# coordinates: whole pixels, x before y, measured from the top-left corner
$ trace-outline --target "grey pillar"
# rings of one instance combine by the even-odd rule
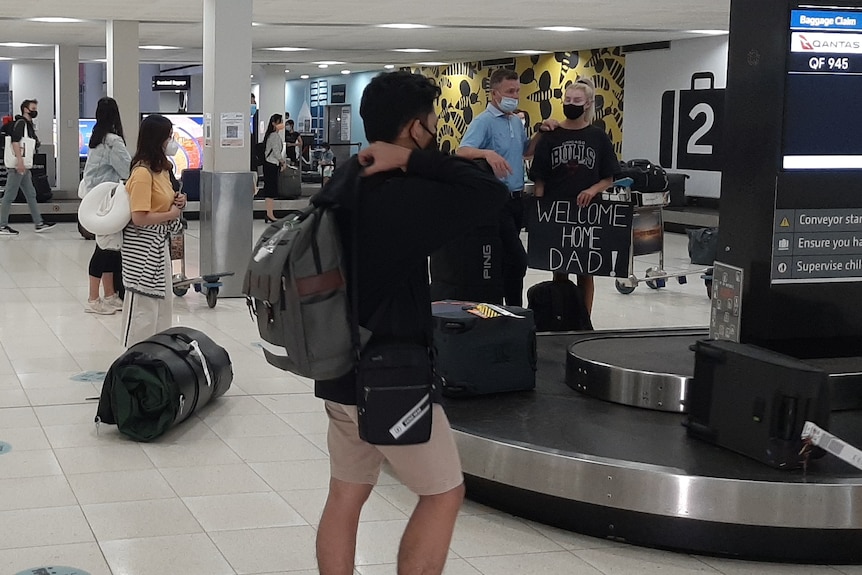
[[[140,116],[139,103],[139,23],[134,21],[108,21],[106,26],[107,68],[107,95],[117,100],[123,125],[127,147],[132,155],[135,153]]]
[[[78,129],[79,111],[79,53],[78,46],[58,45],[55,49],[55,96],[57,131],[57,171],[56,186],[70,197],[75,197],[79,181],[80,166],[79,151],[79,133]]]
[[[252,46],[252,0],[204,0],[203,77],[203,108],[205,119],[204,171],[202,175],[200,266],[202,275],[230,271],[237,275],[224,278],[220,294],[227,297],[241,296],[242,281],[252,247],[253,179],[250,169],[249,100]]]

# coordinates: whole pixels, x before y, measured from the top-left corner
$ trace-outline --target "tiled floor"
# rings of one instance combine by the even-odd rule
[[[113,427],[92,425],[100,383],[73,381],[69,377],[90,370],[104,370],[122,350],[116,337],[121,317],[84,314],[87,263],[94,243],[82,241],[72,224],[61,224],[49,234],[36,235],[29,224],[21,224],[21,237],[0,239],[0,439],[13,447],[0,456],[0,574],[9,575],[39,566],[66,565],[97,575],[145,575],[314,574],[314,535],[327,488],[326,422],[321,403],[312,397],[310,383],[272,368],[261,358],[256,330],[241,299],[222,299],[210,310],[202,296],[192,293],[175,300],[175,323],[202,329],[231,353],[236,376],[229,394],[150,445],[125,440]],[[862,574],[862,567],[814,567],[757,564],[682,555],[622,545],[548,528],[467,501],[459,519],[446,572],[450,575],[567,573],[617,575],[651,573],[800,574],[831,573]],[[631,296],[618,294],[610,280],[600,278],[594,314],[596,328],[706,325],[708,303],[702,281],[695,274],[685,287],[674,283],[657,292],[642,285]],[[389,474],[383,476],[363,514],[357,557],[357,573],[365,575],[393,574],[398,540],[415,498]],[[668,235],[668,268],[683,266],[684,237]],[[190,263],[197,260],[197,225],[193,221],[187,244]],[[530,273],[529,284],[544,279],[549,274]]]

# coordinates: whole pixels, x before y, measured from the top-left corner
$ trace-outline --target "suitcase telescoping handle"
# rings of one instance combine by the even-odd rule
[[[713,72],[699,72],[692,74],[691,83],[691,89],[696,91],[696,84],[697,80],[708,80],[709,84],[708,90],[714,89],[715,83],[715,78]]]

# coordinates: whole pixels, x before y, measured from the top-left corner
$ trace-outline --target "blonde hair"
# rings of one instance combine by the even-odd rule
[[[595,85],[590,79],[584,78],[580,78],[575,82],[567,86],[564,92],[579,90],[583,92],[587,100],[591,105],[585,112],[584,119],[590,124],[592,124],[596,116],[595,103]]]

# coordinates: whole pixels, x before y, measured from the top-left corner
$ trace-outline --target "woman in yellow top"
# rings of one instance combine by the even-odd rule
[[[185,196],[174,192],[170,178],[171,162],[167,159],[177,152],[177,143],[172,139],[173,127],[171,121],[160,115],[149,115],[142,121],[137,142],[137,151],[131,162],[131,174],[125,186],[130,196],[131,222],[123,232],[123,281],[127,294],[124,300],[121,342],[128,347],[170,327],[172,322],[172,299],[170,258],[168,250],[169,235],[181,229],[180,216],[186,202]]]

